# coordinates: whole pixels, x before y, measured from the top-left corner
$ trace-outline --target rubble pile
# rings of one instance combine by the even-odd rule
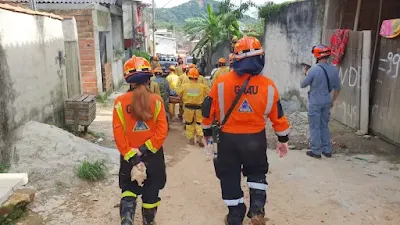
[[[32,121],[20,127],[16,132],[16,140],[12,146],[13,152],[12,164],[9,172],[23,172],[29,174],[29,184],[37,190],[47,189],[53,187],[61,185],[64,187],[73,187],[82,181],[75,175],[75,167],[85,160],[91,161],[100,160],[105,160],[107,167],[111,170],[119,167],[119,155],[118,150],[102,147],[75,136],[68,132],[57,127]]]

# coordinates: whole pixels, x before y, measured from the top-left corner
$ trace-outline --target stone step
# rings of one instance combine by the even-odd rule
[[[26,173],[0,173],[0,205],[1,205],[12,195],[14,191],[18,189],[22,186],[27,184],[28,182],[28,174]]]

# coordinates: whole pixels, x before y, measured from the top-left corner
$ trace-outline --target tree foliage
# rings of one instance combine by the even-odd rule
[[[211,3],[207,4],[207,14],[194,18],[187,19],[184,28],[186,33],[190,35],[190,40],[198,39],[199,41],[192,51],[196,54],[196,56],[207,53],[211,54],[218,44],[225,41],[229,41],[233,36],[242,37],[242,32],[240,31],[239,20],[244,17],[244,13],[251,7],[255,5],[251,2],[244,3],[238,7],[231,3],[231,0],[224,0],[217,5],[217,9],[215,12]]]
[[[275,16],[280,12],[288,5],[293,4],[291,3],[298,1],[296,0],[291,0],[293,1],[289,1],[278,4],[274,3],[270,1],[266,3],[262,6],[259,9],[259,17],[268,20],[274,16]]]
[[[192,18],[202,17],[202,15],[207,14],[207,9],[206,5],[199,5],[198,0],[192,0],[188,2],[174,7],[168,8],[156,8],[156,27],[161,28],[167,28],[171,26],[175,26],[175,29],[179,29],[184,26],[187,19]],[[239,20],[246,24],[250,24],[256,22],[256,19],[246,15],[245,15]],[[151,8],[146,8],[144,14],[146,18],[146,21],[151,21]],[[217,9],[220,2],[213,0],[207,0],[207,3],[211,4],[214,9]]]

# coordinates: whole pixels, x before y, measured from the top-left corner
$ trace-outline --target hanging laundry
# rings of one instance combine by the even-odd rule
[[[332,64],[334,65],[338,65],[341,61],[343,58],[345,54],[345,50],[348,42],[349,34],[350,30],[346,29],[336,29],[334,32],[334,33],[331,38],[331,49],[332,53],[331,56],[333,59]]]
[[[400,35],[400,19],[390,19],[392,20],[387,20],[383,21],[381,26],[380,33],[381,36],[387,38],[394,38]]]

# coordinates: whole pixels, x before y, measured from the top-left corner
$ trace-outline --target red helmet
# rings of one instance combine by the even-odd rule
[[[314,46],[312,49],[312,53],[313,53],[315,58],[320,59],[324,57],[330,56],[331,54],[331,50],[328,46],[322,45],[317,45],[319,46]]]

